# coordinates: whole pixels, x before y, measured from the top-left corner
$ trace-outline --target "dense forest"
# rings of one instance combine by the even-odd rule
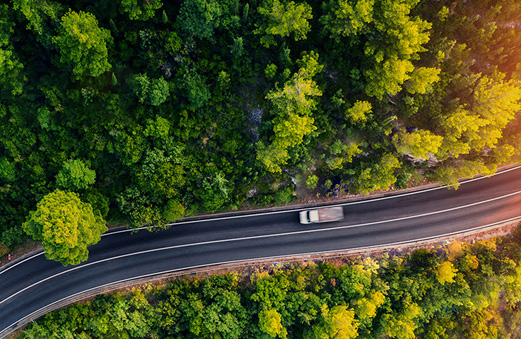
[[[483,240],[473,244],[455,242],[433,249],[420,249],[405,255],[382,254],[378,257],[363,256],[351,259],[349,264],[336,265],[322,262],[309,262],[304,265],[279,264],[250,275],[231,273],[203,278],[180,278],[160,287],[146,286],[136,289],[131,293],[107,295],[48,314],[28,326],[20,337],[30,339],[55,338],[248,338],[349,339],[353,338],[440,339],[444,338],[465,339],[520,338],[521,332],[521,228],[510,236],[493,240]]]
[[[190,0],[166,2],[159,0],[9,0],[0,5],[0,250],[8,250],[28,234],[43,243],[48,257],[74,264],[86,259],[88,245],[95,243],[106,228],[104,220],[161,226],[187,215],[271,204],[284,204],[307,195],[337,196],[406,187],[411,180],[425,178],[454,184],[459,177],[494,173],[498,164],[516,160],[519,155],[521,77],[521,2],[509,0],[353,0],[303,1],[273,0]]]

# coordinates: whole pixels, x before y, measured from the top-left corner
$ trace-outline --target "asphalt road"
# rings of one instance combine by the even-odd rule
[[[83,291],[122,280],[198,267],[253,259],[353,249],[411,241],[458,232],[515,218],[521,217],[521,168],[499,173],[492,177],[475,179],[463,183],[457,191],[439,187],[402,194],[369,199],[342,204],[345,216],[344,221],[315,225],[303,225],[299,223],[298,210],[291,210],[177,223],[168,230],[157,232],[140,231],[134,234],[124,231],[105,234],[100,242],[90,248],[89,260],[77,266],[64,267],[59,263],[45,259],[43,254],[36,255],[0,271],[0,336],[4,336],[18,325],[21,320],[48,305]]]

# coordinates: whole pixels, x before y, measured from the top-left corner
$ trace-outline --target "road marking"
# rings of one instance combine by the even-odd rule
[[[43,251],[35,254],[31,255],[30,256],[26,258],[21,261],[11,265],[4,269],[0,271],[0,275],[21,264],[27,261],[43,254],[45,253]]]
[[[483,204],[513,196],[521,193],[521,191],[517,191],[509,194],[469,204],[438,211],[431,212],[415,215],[402,217],[352,225],[348,225],[323,228],[310,229],[298,231],[259,235],[237,238],[233,238],[214,240],[170,246],[129,253],[103,259],[89,263],[81,264],[38,281],[22,289],[8,297],[0,301],[0,305],[19,294],[29,289],[46,281],[70,272],[97,264],[132,256],[162,251],[188,247],[202,246],[212,244],[250,240],[285,236],[321,232],[333,231],[351,228],[368,226],[406,220],[439,214],[470,207]]]
[[[49,304],[16,321],[2,330],[1,329],[0,334],[9,328],[13,326],[26,318],[30,318],[44,309],[80,294],[88,292],[99,288],[103,288],[118,284],[127,281],[176,272],[206,267],[240,263],[246,263],[254,261],[262,261],[288,258],[296,256],[304,256],[334,253],[339,253],[349,251],[353,251],[355,252],[380,247],[388,247],[430,240],[437,238],[444,237],[477,230],[504,223],[519,220],[521,216],[518,216],[489,224],[478,226],[460,231],[451,232],[439,235],[404,241],[375,245],[354,248],[340,249],[327,251],[309,252],[300,253],[277,256],[273,256],[236,260],[226,261],[208,264],[204,264],[191,266],[169,270],[123,279],[118,281],[97,286],[71,295]]]
[[[233,216],[220,217],[196,220],[183,221],[167,224],[164,226],[172,226],[190,224],[202,222],[218,221],[243,218],[279,214],[286,213],[290,213],[302,210],[302,208],[292,208],[294,209],[258,213]],[[329,207],[345,206],[368,203],[402,197],[424,193],[451,187],[455,185],[449,185],[438,186],[422,190],[398,194],[371,199],[369,196],[367,199],[331,205],[326,205]],[[458,183],[461,185],[475,181],[485,179],[515,170],[520,169],[521,165],[515,167],[500,171],[491,176],[481,176],[476,178],[468,179]],[[145,227],[147,226],[133,229],[126,229],[103,234],[100,236],[108,236],[121,233],[134,232],[145,229],[153,228],[157,228],[160,226],[155,226]]]
[[[183,221],[166,225],[170,226],[202,222],[225,220],[240,218],[269,215],[294,212],[296,211],[303,210],[300,208],[287,210],[267,212],[252,214],[204,219],[201,220]],[[423,193],[424,193],[449,187],[454,185],[444,185],[417,191],[410,192],[372,199],[368,199],[356,201],[333,205],[328,206],[343,206],[366,203],[390,199]],[[127,229],[104,233],[100,236],[102,237],[121,233],[136,232],[150,227],[141,227],[133,229]],[[20,264],[36,257],[36,255],[23,260],[23,261],[12,265],[5,269],[0,271],[0,275],[17,266]],[[521,165],[497,172],[492,176],[495,176],[510,172],[521,168]],[[491,176],[481,176],[479,177],[466,180],[460,182],[461,185],[475,181],[488,178]],[[152,226],[152,228],[156,228],[158,226]],[[37,255],[43,254],[45,252],[42,252]]]

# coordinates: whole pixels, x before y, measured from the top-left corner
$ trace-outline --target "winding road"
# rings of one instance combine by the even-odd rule
[[[141,230],[134,234],[126,230],[105,233],[100,242],[90,248],[89,260],[81,265],[64,267],[60,264],[46,259],[41,252],[0,270],[0,338],[44,312],[86,291],[91,291],[115,283],[207,266],[271,258],[368,248],[377,246],[397,244],[442,236],[517,219],[521,217],[521,166],[503,171],[490,178],[478,178],[464,181],[458,190],[451,190],[441,187],[356,201],[340,204],[344,209],[345,219],[339,222],[317,225],[300,225],[297,209],[177,222],[168,230],[157,232]]]

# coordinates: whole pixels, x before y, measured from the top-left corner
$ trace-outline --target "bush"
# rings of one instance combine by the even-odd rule
[[[319,179],[316,175],[312,175],[307,178],[306,183],[307,188],[311,190],[314,190],[317,186]]]

